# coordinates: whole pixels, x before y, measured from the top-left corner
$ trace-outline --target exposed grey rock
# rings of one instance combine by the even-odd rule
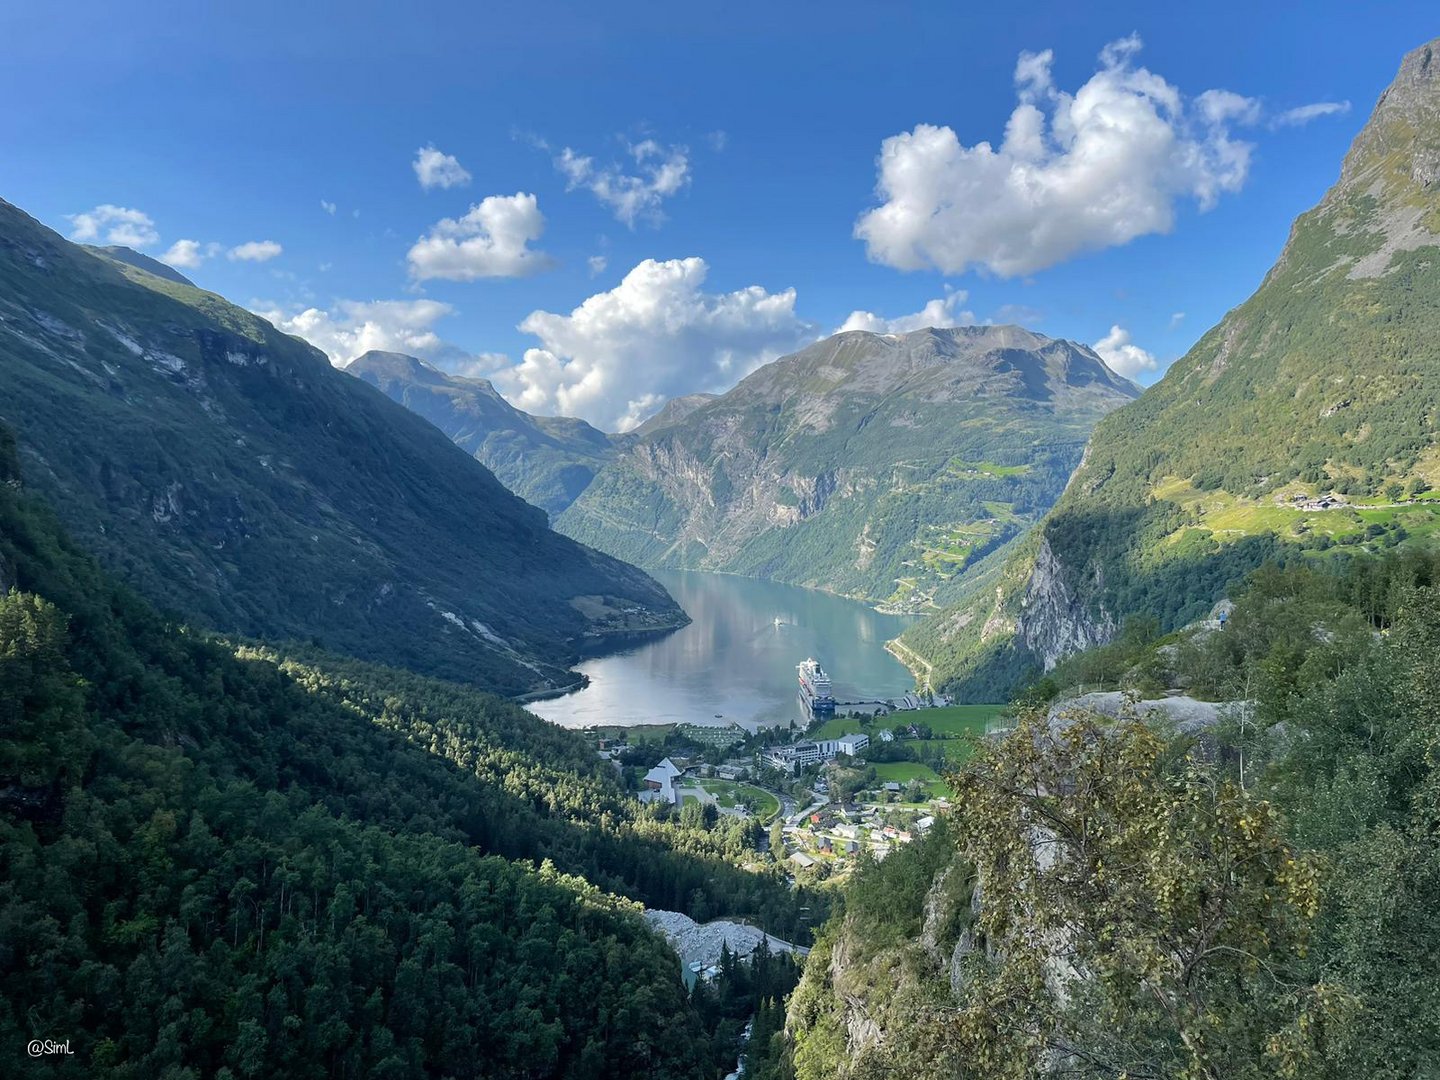
[[[665,937],[686,965],[697,962],[709,965],[718,963],[725,945],[733,955],[749,957],[764,939],[772,952],[793,952],[800,956],[807,955],[809,950],[765,933],[751,925],[725,920],[716,920],[702,924],[679,912],[649,909],[644,912],[644,919]]]
[[[1114,617],[1102,607],[1098,619],[1089,609],[1066,580],[1065,569],[1051,547],[1047,537],[1040,544],[1017,625],[1017,636],[1040,661],[1045,671],[1052,670],[1063,656],[1110,641],[1117,629]]]
[[[1178,734],[1193,735],[1214,729],[1229,712],[1242,708],[1253,708],[1253,703],[1238,702],[1208,702],[1181,695],[1152,699],[1136,700],[1119,691],[1089,693],[1055,703],[1048,712],[1047,721],[1053,726],[1063,726],[1079,715],[1093,713],[1112,718],[1131,716],[1153,723],[1161,723]]]

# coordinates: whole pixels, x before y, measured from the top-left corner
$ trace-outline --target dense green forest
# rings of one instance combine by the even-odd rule
[[[303,650],[292,659],[212,640],[156,613],[67,540],[47,507],[21,489],[13,439],[0,447],[0,737],[0,1041],[17,1048],[32,1038],[70,1039],[75,1054],[35,1063],[39,1075],[183,1078],[205,1076],[712,1076],[734,1058],[734,1015],[751,995],[784,993],[780,975],[759,989],[744,981],[691,1001],[684,992],[674,954],[641,921],[635,900],[707,914],[750,915],[778,932],[799,931],[798,897],[778,877],[743,871],[728,860],[720,837],[641,813],[577,737],[477,691]]]
[[[789,1008],[789,1037],[776,1040],[771,1065],[778,1075],[818,1078],[927,1077],[1424,1077],[1440,1071],[1440,935],[1433,917],[1440,897],[1440,554],[1419,551],[1325,568],[1266,566],[1251,576],[1223,630],[1161,637],[1153,623],[1136,622],[1112,645],[1071,662],[1018,698],[1014,734],[988,743],[950,779],[958,804],[945,829],[857,874],[821,939]],[[1174,687],[1230,704],[1213,727],[1183,731],[1155,722],[1072,713],[1047,723],[1048,710],[1078,685],[1124,687],[1139,696]]]

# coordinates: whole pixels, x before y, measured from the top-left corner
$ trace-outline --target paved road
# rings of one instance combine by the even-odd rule
[[[824,800],[813,803],[801,812],[787,817],[787,823],[793,825],[797,824],[806,817],[828,805],[828,800]]]

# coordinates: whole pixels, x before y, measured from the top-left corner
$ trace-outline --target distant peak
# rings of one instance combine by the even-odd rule
[[[157,277],[187,286],[196,287],[194,282],[167,264],[126,246],[119,245],[101,246],[86,246],[89,250],[113,261],[143,270]]]
[[[1415,48],[1404,57],[1394,80],[1382,93],[1372,113],[1354,141],[1344,163],[1338,191],[1358,184],[1367,188],[1379,179],[1383,188],[1393,196],[1402,193],[1394,187],[1398,176],[1424,188],[1440,179],[1440,141],[1436,137],[1436,125],[1440,118],[1440,38]]]
[[[405,353],[381,350],[369,350],[349,362],[345,367],[363,369],[377,367],[397,368],[415,371],[425,371],[437,374],[443,374],[434,366],[420,358]]]

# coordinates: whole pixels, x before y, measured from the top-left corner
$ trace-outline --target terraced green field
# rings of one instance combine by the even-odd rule
[[[957,458],[951,460],[948,467],[950,475],[959,478],[1002,477],[1020,476],[1030,471],[1029,464],[1007,466],[987,461],[969,462]]]

